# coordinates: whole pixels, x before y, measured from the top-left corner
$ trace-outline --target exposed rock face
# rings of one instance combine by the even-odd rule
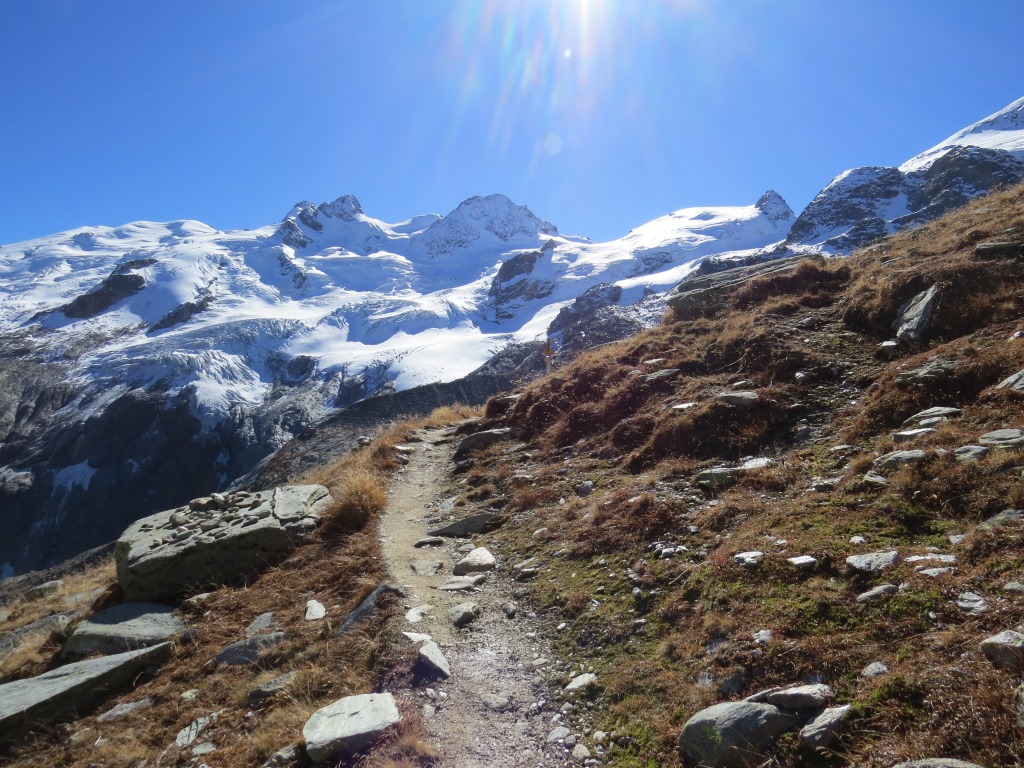
[[[775,259],[750,265],[730,266],[710,274],[696,273],[685,279],[667,294],[667,303],[680,317],[687,318],[696,317],[713,305],[721,292],[767,274],[794,269],[800,261],[797,257]]]
[[[145,286],[146,282],[143,276],[136,274],[129,274],[113,273],[93,289],[78,297],[60,309],[67,318],[90,318],[108,309],[120,301],[141,291]]]
[[[394,699],[390,693],[381,693],[346,697],[316,711],[305,724],[303,731],[307,754],[315,762],[324,762],[336,755],[353,753],[372,745],[383,732],[400,722],[401,718]]]
[[[933,286],[911,298],[899,308],[897,319],[893,322],[893,327],[899,340],[914,348],[921,345],[927,337],[929,325],[938,294],[938,286]]]
[[[145,667],[160,663],[170,655],[171,643],[164,643],[147,649],[68,664],[39,676],[0,685],[0,741],[13,738],[24,732],[31,722],[59,716],[72,710],[82,713],[108,693],[128,685]]]
[[[143,600],[178,595],[189,589],[231,580],[281,556],[293,548],[296,540],[314,530],[320,515],[331,503],[330,494],[321,486],[285,486],[274,490],[193,500],[190,505],[166,511],[137,521],[126,530],[115,546],[118,580],[128,600]]]

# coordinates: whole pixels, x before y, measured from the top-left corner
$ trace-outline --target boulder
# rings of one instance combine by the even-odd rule
[[[938,294],[938,286],[934,285],[910,299],[899,308],[897,318],[892,325],[898,339],[909,346],[916,347],[921,345],[926,339],[929,325]]]
[[[919,449],[901,450],[891,452],[875,459],[874,464],[884,469],[895,469],[905,465],[918,463],[926,457],[926,452]]]
[[[446,591],[467,591],[483,583],[486,579],[486,575],[482,574],[462,576],[454,576],[449,579],[438,587],[439,590]]]
[[[159,644],[178,637],[186,628],[182,621],[174,616],[170,607],[153,603],[124,603],[101,611],[78,624],[63,647],[62,656],[84,656],[94,653],[113,654]]]
[[[456,447],[455,452],[455,458],[461,458],[473,451],[478,450],[511,438],[511,429],[507,428],[486,430],[468,435],[462,439]]]
[[[742,408],[750,408],[759,401],[759,394],[755,391],[746,390],[744,391],[729,391],[721,392],[715,395],[716,400],[724,403]]]
[[[137,676],[149,666],[162,663],[170,655],[172,646],[169,642],[147,648],[68,664],[35,677],[7,683],[0,685],[0,741],[16,738],[25,733],[33,722],[55,718],[72,711],[82,714],[100,699],[113,691],[130,686]]]
[[[851,705],[843,705],[843,706],[827,708],[800,730],[799,735],[801,743],[812,748],[824,748],[829,746],[837,736],[851,709]]]
[[[440,648],[434,640],[425,640],[418,650],[417,657],[417,661],[421,668],[425,670],[428,674],[446,679],[451,676],[451,671],[449,663]]]
[[[798,725],[802,719],[771,704],[740,701],[718,704],[699,711],[686,722],[679,736],[680,749],[688,764],[723,768],[744,768],[760,764],[779,736]]]
[[[846,558],[846,562],[849,567],[854,570],[863,573],[876,573],[886,569],[895,565],[899,558],[898,551],[887,551],[885,552],[876,552],[859,555],[853,555]]]
[[[981,650],[994,666],[1018,672],[1024,667],[1024,634],[1011,630],[1006,630],[984,640],[980,645]]]
[[[997,385],[997,388],[1005,388],[1014,390],[1020,392],[1024,392],[1024,369],[1006,378]]]
[[[908,418],[903,422],[903,426],[910,426],[925,421],[936,418],[952,418],[962,416],[962,409],[954,407],[942,406],[937,406],[919,412]]]
[[[1016,449],[1024,447],[1024,431],[1017,429],[1000,429],[984,434],[977,439],[981,445],[986,446],[1007,449]]]
[[[480,606],[472,602],[461,603],[449,609],[449,613],[452,623],[457,627],[465,627],[477,619],[482,613]]]
[[[326,762],[336,755],[349,754],[365,749],[375,743],[381,734],[401,721],[395,700],[389,692],[346,697],[314,712],[302,729],[308,756],[315,762]]]
[[[458,576],[473,573],[481,573],[493,570],[496,564],[494,556],[485,547],[478,547],[470,551],[463,559],[456,563],[453,569],[453,574]]]
[[[293,549],[297,540],[313,531],[321,514],[333,501],[325,487],[314,485],[281,487],[256,493],[236,493],[210,503],[200,500],[138,520],[124,532],[115,547],[117,574],[126,599],[136,601],[179,595],[187,590],[230,581],[284,555]]]

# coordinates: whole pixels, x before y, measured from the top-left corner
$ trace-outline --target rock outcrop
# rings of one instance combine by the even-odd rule
[[[279,558],[293,548],[297,540],[314,531],[321,513],[332,503],[326,487],[309,485],[281,487],[268,491],[217,496],[194,500],[188,505],[135,521],[124,533],[115,546],[118,580],[127,600],[140,601],[179,595],[188,590],[220,582],[232,581],[241,575]]]

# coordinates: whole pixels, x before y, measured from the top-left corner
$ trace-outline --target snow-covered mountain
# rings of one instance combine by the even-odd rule
[[[463,377],[508,344],[545,338],[558,312],[593,287],[610,285],[616,302],[628,304],[676,284],[702,256],[724,252],[750,253],[785,238],[795,216],[779,195],[771,191],[750,207],[684,209],[650,222],[607,244],[561,235],[554,226],[500,195],[470,198],[446,216],[425,215],[394,224],[371,218],[351,194],[318,206],[299,202],[279,224],[248,231],[221,232],[195,221],[83,228],[0,248],[0,512],[7,535],[0,544],[0,565],[21,571],[111,539],[137,517],[222,487],[286,441],[335,410],[374,394]]]
[[[840,173],[815,197],[794,223],[785,245],[792,252],[816,252],[846,254],[875,239],[931,220],[996,187],[1015,183],[1024,179],[1024,102],[1022,98],[984,119],[954,134],[934,147],[895,167],[862,167]]]

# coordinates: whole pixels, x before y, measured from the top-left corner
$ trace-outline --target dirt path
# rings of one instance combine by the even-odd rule
[[[452,671],[450,679],[430,681],[406,693],[407,700],[423,710],[429,741],[440,754],[440,765],[449,768],[482,768],[486,766],[558,766],[570,763],[567,747],[560,743],[545,744],[549,733],[562,723],[557,704],[546,701],[547,644],[526,607],[515,605],[509,559],[499,550],[491,549],[498,563],[483,584],[469,592],[447,592],[436,589],[451,576],[453,564],[462,558],[467,539],[446,539],[442,545],[419,548],[413,546],[441,521],[446,524],[456,511],[448,484],[451,461],[451,430],[423,430],[407,465],[395,478],[381,530],[383,548],[392,577],[407,590],[401,630],[432,635],[448,660]],[[478,604],[482,615],[467,628],[455,628],[448,609],[466,601]],[[467,541],[473,545],[492,547],[485,533]],[[442,562],[435,575],[429,567],[411,566],[427,561]],[[516,610],[512,619],[505,614],[514,605]]]

